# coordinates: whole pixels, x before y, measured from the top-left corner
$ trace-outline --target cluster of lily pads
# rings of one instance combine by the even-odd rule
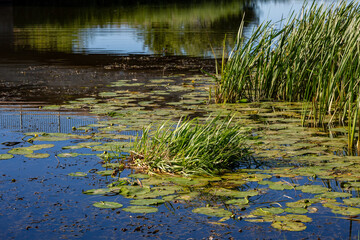
[[[159,175],[151,176],[144,174],[131,174],[124,178],[115,178],[106,188],[86,190],[83,194],[109,196],[120,195],[126,198],[118,202],[105,201],[95,202],[94,206],[100,208],[108,208],[112,209],[119,208],[127,212],[136,213],[150,213],[157,212],[159,205],[164,204],[172,209],[173,203],[191,203],[195,206],[191,212],[217,218],[217,223],[222,223],[230,219],[259,223],[270,222],[272,227],[282,230],[295,231],[301,231],[306,229],[306,223],[312,222],[311,214],[315,214],[320,209],[329,208],[335,214],[340,214],[346,216],[360,215],[360,198],[355,197],[349,192],[331,192],[331,189],[320,185],[306,185],[290,184],[284,181],[273,181],[274,175],[259,173],[248,173],[243,170],[236,172],[214,177],[196,176],[189,178],[167,175]],[[270,191],[281,191],[285,189],[315,195],[311,198],[306,198],[295,201],[289,201],[282,205],[277,201],[270,202],[268,206],[256,207],[260,195],[264,196]],[[116,162],[114,165],[103,165],[114,169],[123,167]],[[257,183],[257,188],[248,187],[249,183]],[[71,176],[86,176],[74,172]],[[111,170],[104,175],[110,175]],[[337,198],[343,199],[338,203]],[[273,207],[274,203],[279,206]]]
[[[96,195],[104,195],[103,201],[93,203],[95,207],[112,209],[118,208],[135,213],[157,212],[160,205],[169,206],[174,203],[193,203],[193,213],[219,218],[216,223],[223,223],[232,219],[253,222],[267,222],[277,229],[293,231],[303,231],[312,219],[311,215],[329,209],[335,214],[351,216],[360,214],[360,199],[355,196],[359,190],[360,168],[357,156],[347,156],[345,151],[347,139],[341,128],[334,128],[327,132],[313,128],[309,129],[301,126],[301,103],[270,102],[214,105],[208,104],[209,96],[207,91],[209,79],[201,76],[189,78],[180,75],[172,78],[154,79],[147,82],[125,80],[114,83],[109,90],[98,95],[79,99],[60,106],[43,106],[43,110],[84,109],[104,117],[98,123],[85,126],[73,126],[73,133],[48,133],[38,132],[24,133],[24,147],[15,147],[0,155],[1,160],[10,159],[17,155],[33,158],[56,157],[50,155],[48,149],[61,142],[62,152],[55,155],[58,157],[78,159],[85,155],[98,155],[103,162],[103,169],[96,172],[80,172],[68,173],[74,177],[86,177],[90,174],[97,174],[114,180],[105,188],[86,190],[83,194]],[[214,177],[204,176],[183,177],[179,176],[139,174],[119,177],[124,167],[122,157],[130,152],[134,137],[142,134],[142,127],[155,122],[166,120],[174,123],[182,116],[192,115],[198,117],[199,121],[207,119],[209,115],[234,115],[235,120],[252,129],[250,138],[246,140],[252,151],[252,157],[243,167],[247,169]],[[282,192],[294,191],[306,194],[306,198],[294,199],[276,203],[276,208],[271,204],[259,206],[258,198],[267,196],[271,191]],[[106,201],[107,196],[120,195],[120,202]],[[299,176],[310,179],[306,184],[295,181]],[[337,182],[339,187],[335,189],[325,181]],[[72,142],[65,146],[63,142]]]

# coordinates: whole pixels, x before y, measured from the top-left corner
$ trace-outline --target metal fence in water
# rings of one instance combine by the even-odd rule
[[[0,128],[4,130],[7,129],[7,130],[27,132],[53,132],[64,133],[71,132],[73,127],[85,126],[91,124],[95,123],[99,120],[95,117],[79,115],[82,113],[71,112],[53,111],[42,111],[31,109],[25,106],[23,109],[21,106],[12,107],[10,106],[0,106]]]

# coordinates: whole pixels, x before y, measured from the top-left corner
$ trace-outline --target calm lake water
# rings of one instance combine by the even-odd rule
[[[331,213],[338,204],[330,201],[327,208],[315,201],[311,212],[305,213],[313,219],[306,223],[306,230],[298,232],[281,231],[271,227],[269,222],[243,220],[242,217],[259,207],[287,207],[286,203],[314,197],[314,193],[286,188],[279,190],[279,185],[326,186],[326,191],[347,193],[346,197],[360,198],[359,187],[355,179],[346,190],[343,183],[326,175],[328,169],[334,169],[343,182],[348,181],[337,168],[357,166],[355,161],[350,158],[309,174],[308,172],[269,176],[268,180],[279,183],[271,188],[269,183],[259,184],[256,176],[236,186],[239,191],[255,191],[258,195],[249,197],[250,204],[244,208],[229,204],[225,206],[236,214],[236,218],[224,220],[194,213],[193,209],[209,205],[222,207],[229,196],[211,195],[207,189],[181,185],[187,192],[157,207],[158,213],[140,214],[126,212],[121,208],[116,210],[94,208],[92,204],[99,201],[113,201],[122,203],[124,208],[132,205],[129,197],[114,194],[86,195],[81,192],[91,189],[106,188],[115,178],[95,173],[104,168],[98,154],[110,149],[113,142],[123,144],[144,125],[188,115],[203,116],[218,109],[228,111],[234,106],[207,106],[209,80],[198,75],[201,68],[214,73],[214,56],[221,57],[225,39],[226,50],[230,51],[236,38],[241,19],[245,19],[245,37],[257,25],[266,20],[276,22],[301,9],[303,2],[295,0],[262,0],[132,1],[107,1],[106,5],[96,3],[101,1],[54,1],[39,5],[39,1],[13,0],[13,4],[0,4],[0,155],[17,148],[43,144],[54,144],[35,151],[45,157],[14,153],[13,159],[0,160],[0,239],[37,239],[45,237],[52,239],[299,239],[358,239],[360,228],[356,220]],[[260,129],[258,135],[265,131],[264,123],[270,124],[264,135],[265,146],[256,152],[259,159],[271,156],[270,163],[250,162],[249,169],[288,165],[277,160],[283,159],[283,150],[292,157],[298,153],[311,154],[321,152],[325,155],[340,150],[345,138],[341,131],[336,134],[338,142],[331,142],[327,136],[321,139],[319,133],[304,130],[295,116],[301,105],[258,108],[256,104],[239,111],[245,117],[245,123]],[[212,190],[233,179],[227,179],[206,185]],[[98,148],[78,147],[89,142],[102,145]],[[87,172],[85,178],[68,176],[74,172]],[[127,177],[133,170],[118,173],[122,177]],[[279,116],[282,108],[289,110]],[[39,134],[44,140],[36,141]],[[60,157],[64,153],[73,155]],[[331,156],[324,163],[331,162]],[[48,136],[42,132],[53,133]],[[315,176],[320,174],[324,179]]]
[[[0,5],[0,38],[1,54],[17,54],[19,58],[24,54],[38,54],[43,53],[62,54],[107,54],[118,55],[141,54],[172,55],[180,55],[200,57],[214,57],[212,47],[216,53],[220,55],[225,35],[228,49],[232,46],[236,38],[241,19],[245,17],[245,31],[250,32],[253,27],[266,20],[277,21],[286,16],[292,11],[298,11],[302,5],[302,1],[294,0],[269,1],[265,0],[256,1],[244,0],[211,0],[209,1],[192,1],[188,2],[176,1],[163,1],[152,3],[137,2],[110,4],[106,6],[89,3],[84,5],[66,6],[41,6],[15,2],[13,6]]]

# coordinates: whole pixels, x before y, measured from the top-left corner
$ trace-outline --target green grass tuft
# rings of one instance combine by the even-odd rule
[[[142,136],[138,136],[135,141],[131,157],[134,164],[149,171],[194,175],[209,174],[218,174],[220,170],[233,168],[240,162],[245,160],[249,153],[249,149],[245,142],[248,135],[249,131],[237,124],[232,124],[232,119],[230,116],[222,120],[219,116],[214,118],[208,118],[204,124],[199,123],[197,119],[181,121],[181,119],[175,127],[169,123],[165,123],[152,132],[151,126],[144,128]]]

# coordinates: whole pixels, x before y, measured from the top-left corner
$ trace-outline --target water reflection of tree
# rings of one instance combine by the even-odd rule
[[[114,24],[125,25],[138,29],[139,40],[143,40],[145,47],[158,54],[183,54],[201,56],[211,53],[210,43],[214,48],[221,48],[225,33],[230,43],[236,39],[236,32],[245,11],[247,22],[256,20],[252,4],[245,0],[233,0],[225,1],[213,0],[211,1],[195,1],[186,4],[182,3],[128,5],[124,4],[107,7],[96,7],[92,6],[80,7],[54,7],[14,6],[14,20],[16,41],[14,45],[21,49],[30,49],[40,51],[47,51],[72,52],[75,44],[84,44],[92,36],[81,33],[84,29],[96,27],[100,28]]]

